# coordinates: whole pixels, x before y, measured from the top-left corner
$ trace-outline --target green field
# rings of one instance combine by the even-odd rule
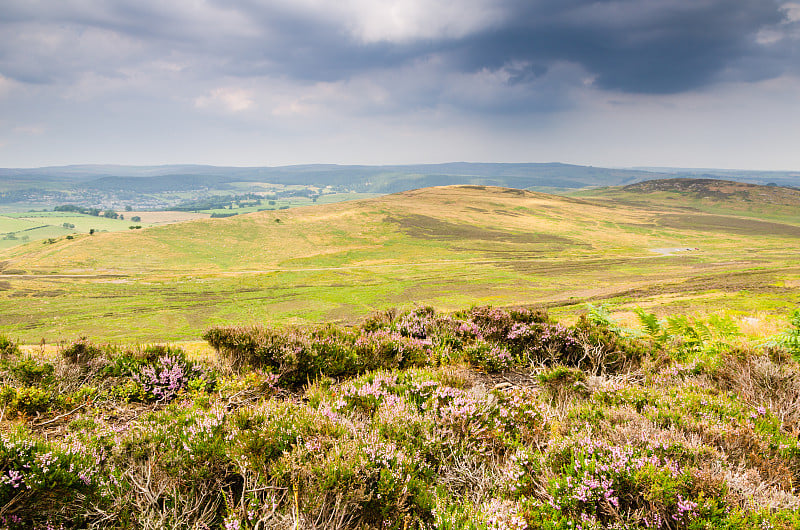
[[[58,341],[84,335],[104,341],[196,340],[205,328],[218,323],[301,323],[322,320],[351,322],[376,310],[420,303],[448,311],[473,304],[503,306],[539,304],[549,307],[552,314],[568,318],[583,308],[586,301],[610,301],[621,319],[636,306],[703,314],[725,309],[730,314],[757,320],[767,328],[800,301],[800,267],[795,253],[800,234],[800,210],[776,212],[771,202],[750,203],[746,214],[731,215],[737,204],[731,198],[725,214],[718,203],[711,212],[650,197],[640,191],[616,192],[616,197],[571,198],[499,188],[465,186],[424,189],[359,201],[253,213],[224,219],[206,219],[133,231],[79,236],[44,246],[39,242],[8,249],[0,253],[0,331],[25,342]]]
[[[34,212],[11,212],[0,215],[0,249],[10,248],[29,241],[40,243],[44,240],[63,237],[76,234],[88,234],[90,230],[111,232],[129,230],[131,225],[144,225],[127,220],[111,219],[102,217],[64,212]]]
[[[213,214],[233,214],[237,215],[265,211],[276,211],[305,206],[328,204],[370,198],[379,197],[381,194],[369,193],[327,193],[317,196],[316,200],[306,197],[289,197],[276,199],[271,201],[266,199],[262,200],[260,205],[246,206],[235,206],[228,208],[200,209],[198,212]]]

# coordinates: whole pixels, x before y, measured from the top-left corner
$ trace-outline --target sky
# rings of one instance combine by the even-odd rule
[[[613,167],[659,166],[786,170],[800,170],[800,3],[775,0],[19,0],[1,0],[0,5],[0,167],[32,167],[90,163],[147,165],[185,163],[242,166],[271,166],[312,163],[385,164],[453,162],[558,162]]]

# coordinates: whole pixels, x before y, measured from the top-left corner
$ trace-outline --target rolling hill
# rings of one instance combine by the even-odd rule
[[[671,306],[713,310],[723,304],[733,310],[783,311],[787,301],[799,301],[800,270],[794,250],[800,238],[800,210],[774,214],[773,187],[754,187],[747,211],[736,212],[743,200],[739,195],[718,193],[709,211],[658,195],[697,193],[675,184],[673,189],[637,187],[597,191],[593,197],[564,197],[499,187],[461,186],[421,189],[365,200],[243,215],[226,219],[207,219],[125,233],[102,233],[49,244],[30,244],[0,253],[0,329],[28,341],[53,340],[85,334],[101,339],[139,340],[195,338],[210,324],[354,319],[377,309],[414,303],[429,304],[445,310],[477,304],[507,305],[544,304],[556,311],[569,311],[588,300],[611,300],[618,304]]]
[[[650,180],[628,185],[570,192],[568,196],[606,200],[634,206],[664,206],[681,209],[702,211],[710,213],[725,213],[748,217],[785,219],[790,222],[796,218],[800,203],[800,189],[771,185],[765,186],[748,183],[716,179],[674,178]]]

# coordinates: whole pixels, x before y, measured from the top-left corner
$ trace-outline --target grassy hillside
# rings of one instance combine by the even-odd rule
[[[0,330],[25,341],[54,340],[79,335],[118,340],[171,340],[195,338],[209,325],[221,323],[298,322],[313,320],[352,320],[377,309],[418,302],[450,310],[476,303],[502,306],[540,303],[566,314],[586,300],[612,299],[622,311],[635,305],[714,311],[723,305],[735,314],[778,313],[799,300],[800,268],[793,250],[800,238],[800,211],[779,211],[755,193],[749,210],[738,210],[739,196],[720,198],[713,213],[687,207],[686,201],[658,198],[645,190],[629,190],[590,199],[568,198],[503,188],[460,186],[416,190],[367,200],[250,214],[226,219],[207,219],[122,233],[86,235],[48,245],[30,244],[0,253]]]

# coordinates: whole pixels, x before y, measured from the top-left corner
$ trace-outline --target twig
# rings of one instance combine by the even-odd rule
[[[74,409],[68,412],[55,417],[49,420],[40,423],[32,424],[33,427],[38,427],[50,424],[55,422],[74,413],[88,405],[94,402],[85,402]]]

